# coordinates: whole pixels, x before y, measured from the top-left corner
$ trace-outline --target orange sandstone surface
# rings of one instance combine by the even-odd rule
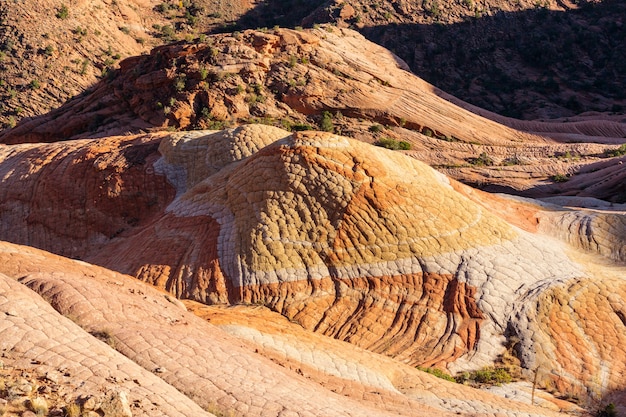
[[[544,202],[486,194],[463,186],[413,158],[323,131],[291,133],[265,125],[249,125],[227,130],[148,134],[46,144],[7,145],[0,147],[0,168],[5,186],[1,191],[2,239],[76,257],[108,270],[6,243],[0,272],[19,280],[89,332],[108,329],[120,354],[158,377],[207,410],[213,401],[247,415],[371,415],[454,412],[494,415],[548,415],[552,413],[421,375],[413,366],[438,367],[454,374],[500,363],[507,354],[517,356],[522,376],[563,396],[578,397],[587,407],[612,401],[623,407],[624,371],[624,268],[616,263],[624,249],[619,208],[568,209],[564,201]],[[222,331],[181,310],[178,301],[110,270],[134,276],[189,301],[187,305],[202,317],[219,320]],[[241,322],[257,310],[206,310],[190,300],[215,305],[261,305],[269,308],[249,323]],[[103,229],[98,216],[106,216],[119,223],[119,230]],[[94,185],[104,185],[98,205],[92,203]],[[588,228],[568,226],[571,212]],[[327,360],[315,346],[336,350]],[[565,404],[550,399],[552,409],[565,409]],[[330,394],[328,387],[346,394],[347,398]],[[283,367],[253,353],[255,349]],[[137,184],[150,184],[138,195]],[[579,242],[601,242],[592,248]],[[298,369],[309,379],[289,372]],[[375,395],[386,397],[380,406]],[[311,400],[322,395],[329,401]]]

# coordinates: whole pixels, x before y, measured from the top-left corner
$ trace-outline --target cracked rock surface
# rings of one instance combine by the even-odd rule
[[[614,263],[623,257],[623,213],[619,207],[571,208],[572,200],[544,202],[487,194],[465,187],[407,156],[325,132],[286,132],[271,126],[251,125],[228,130],[132,136],[49,144],[4,146],[1,167],[5,181],[20,180],[20,188],[3,188],[3,238],[73,256],[136,277],[181,298],[217,305],[262,305],[313,332],[336,339],[412,366],[437,367],[453,374],[499,364],[504,356],[515,355],[521,376],[561,395],[577,396],[584,404],[609,400],[622,404],[624,343],[624,268]],[[83,272],[72,272],[60,258],[48,260],[54,272],[12,260],[7,248],[4,274],[17,278],[92,333],[113,332],[116,349],[208,410],[214,403],[250,415],[308,410],[313,415],[358,415],[373,406],[357,395],[354,404],[319,404],[297,390],[285,397],[269,395],[287,390],[281,381],[293,377],[270,362],[231,347],[236,339],[174,307],[162,294],[151,302],[126,292],[123,298],[98,280],[100,269],[88,283]],[[348,364],[315,370],[354,384],[374,385],[394,393],[397,383]],[[120,223],[120,231],[105,233],[103,215]],[[320,365],[300,356],[282,358],[315,369]],[[209,364],[226,356],[234,359],[217,367]],[[101,184],[106,192],[92,194],[92,184]],[[422,405],[455,410],[436,401]],[[91,311],[94,300],[102,300],[104,307]],[[146,306],[154,301],[158,314]],[[66,174],[77,179],[68,184]]]

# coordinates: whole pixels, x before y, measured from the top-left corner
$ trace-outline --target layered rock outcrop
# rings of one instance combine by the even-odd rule
[[[581,410],[552,398],[536,401],[544,407],[533,406],[439,379],[389,358],[359,349],[351,345],[313,334],[269,311],[259,311],[259,307],[208,311],[191,302],[187,303],[202,319],[187,311],[178,300],[130,277],[82,262],[70,260],[27,247],[0,242],[0,311],[4,316],[0,330],[3,366],[22,369],[48,383],[71,388],[64,400],[66,404],[78,403],[87,412],[101,392],[116,392],[128,399],[133,416],[210,416],[214,415],[287,416],[456,415],[479,416],[558,416],[558,409]],[[246,325],[245,318],[251,315],[256,318]]]
[[[107,169],[117,168],[121,188],[144,180],[163,185],[158,205],[118,234],[95,240],[86,239],[80,254],[85,260],[136,276],[179,297],[211,304],[262,304],[309,329],[394,358],[408,364],[445,368],[454,373],[497,363],[507,350],[517,352],[524,374],[530,378],[541,369],[537,382],[590,401],[619,398],[616,393],[626,385],[621,366],[624,353],[618,334],[623,334],[624,268],[606,265],[610,253],[621,253],[623,238],[619,231],[595,234],[594,240],[604,236],[600,257],[578,253],[573,235],[561,241],[558,226],[549,227],[558,211],[540,204],[483,195],[449,179],[420,162],[398,153],[325,132],[288,132],[264,125],[252,125],[219,132],[204,131],[40,145],[5,146],[8,155],[56,147],[59,157],[46,159],[39,169],[5,169],[5,182],[20,181],[35,190],[40,183],[62,181],[65,166],[84,167],[77,189],[58,187],[58,199],[74,209],[70,195],[89,185]],[[56,206],[25,202],[28,211],[3,210],[15,218],[1,233],[4,240],[18,235],[23,242],[62,252],[73,241],[60,239],[68,224],[47,219],[45,236],[35,232],[44,226],[41,213]],[[112,142],[129,153],[135,147],[146,150],[139,170],[125,165],[113,154],[103,160],[94,149],[109,149]],[[112,218],[124,217],[126,199],[111,199]],[[593,361],[583,355],[563,355],[570,345],[593,353]],[[17,198],[5,191],[5,208],[13,207]],[[144,145],[160,139],[159,150]],[[620,223],[624,213],[614,212],[611,217]],[[74,152],[58,152],[66,146]]]
[[[350,30],[328,26],[312,30],[297,31],[282,29],[214,35],[198,41],[155,48],[150,55],[129,58],[120,63],[120,69],[98,83],[92,91],[41,117],[24,121],[13,129],[0,132],[0,143],[48,142],[89,137],[103,137],[156,130],[220,129],[248,122],[261,122],[296,130],[321,127],[324,118],[324,128],[371,143],[392,139],[406,141],[412,148],[409,154],[434,166],[449,176],[494,191],[506,191],[535,198],[558,195],[592,196],[620,203],[626,201],[624,168],[611,157],[626,135],[626,127],[621,116],[590,115],[563,122],[518,121],[479,109],[450,96],[407,71],[407,65],[395,55]]]

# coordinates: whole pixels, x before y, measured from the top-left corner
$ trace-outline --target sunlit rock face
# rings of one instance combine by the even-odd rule
[[[622,268],[610,266],[601,252],[584,254],[566,243],[574,238],[559,240],[558,223],[548,231],[547,224],[559,212],[534,202],[491,198],[470,191],[422,163],[398,153],[329,133],[313,132],[292,133],[264,125],[251,125],[223,131],[202,131],[40,145],[13,145],[7,155],[23,152],[32,157],[38,149],[58,149],[36,170],[5,170],[7,180],[18,178],[35,189],[41,183],[61,181],[64,167],[85,166],[75,188],[60,189],[59,196],[86,192],[101,172],[115,169],[112,178],[119,178],[119,193],[107,193],[113,219],[127,212],[124,187],[142,181],[161,185],[154,205],[120,233],[85,242],[80,253],[84,260],[135,276],[180,297],[210,304],[262,304],[309,329],[387,355],[409,364],[447,368],[451,372],[474,369],[497,362],[508,349],[519,358],[528,378],[539,372],[539,383],[589,399],[604,397],[624,387],[622,350],[624,285]],[[27,204],[30,222],[16,211],[14,223],[5,227],[5,240],[15,230],[26,244],[33,238],[40,247],[61,252],[72,242],[56,238],[67,232],[67,222],[55,222],[42,215],[43,205]],[[121,143],[126,153],[156,142],[136,164],[112,156]],[[603,244],[608,248],[620,245],[616,233]],[[48,221],[46,234],[38,235],[43,217]],[[93,150],[114,149],[106,159]],[[5,201],[14,195],[5,191]]]

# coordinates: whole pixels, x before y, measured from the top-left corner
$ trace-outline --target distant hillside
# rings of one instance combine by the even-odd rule
[[[462,22],[427,24],[393,20],[360,29],[368,38],[392,50],[408,62],[414,72],[445,91],[474,104],[503,115],[525,119],[567,117],[589,111],[624,113],[626,107],[626,2],[606,1],[570,10],[552,10],[542,7],[519,12],[499,11],[468,18]]]
[[[388,51],[351,30],[328,25],[312,30],[290,30],[284,29],[248,30],[234,34],[220,34],[197,38],[193,42],[157,47],[150,54],[127,59],[88,92],[43,116],[24,121],[11,130],[0,132],[0,143],[50,142],[74,138],[97,137],[162,130],[220,129],[246,123],[268,124],[294,131],[312,129],[331,131],[367,142],[398,149],[430,164],[456,179],[487,189],[537,197],[565,194],[600,198],[616,202],[626,202],[626,191],[622,166],[615,161],[626,153],[622,146],[626,126],[618,115],[575,118],[568,122],[527,122],[506,118],[470,105],[442,92],[406,70],[406,64]]]
[[[23,118],[43,114],[59,106],[71,97],[81,93],[116,67],[121,59],[145,53],[155,46],[183,39],[193,39],[203,32],[213,30],[223,30],[252,6],[249,1],[240,2],[199,0],[192,1],[124,0],[65,1],[23,0],[25,1],[0,1],[0,128],[11,127]]]
[[[336,1],[269,0],[264,2],[191,0],[180,1],[128,0],[77,2],[26,0],[0,4],[0,128],[12,127],[23,118],[42,114],[58,106],[108,74],[125,57],[145,53],[155,46],[180,40],[196,39],[206,33],[240,31],[248,28],[312,26],[318,23],[333,22],[340,26],[354,28],[402,57],[418,75],[455,96],[491,111],[518,118],[568,117],[585,111],[622,112],[626,105],[626,76],[624,48],[626,33],[624,2],[609,0],[595,4],[581,1],[532,1],[468,0],[461,2],[442,0],[383,2],[364,0],[347,3]]]

